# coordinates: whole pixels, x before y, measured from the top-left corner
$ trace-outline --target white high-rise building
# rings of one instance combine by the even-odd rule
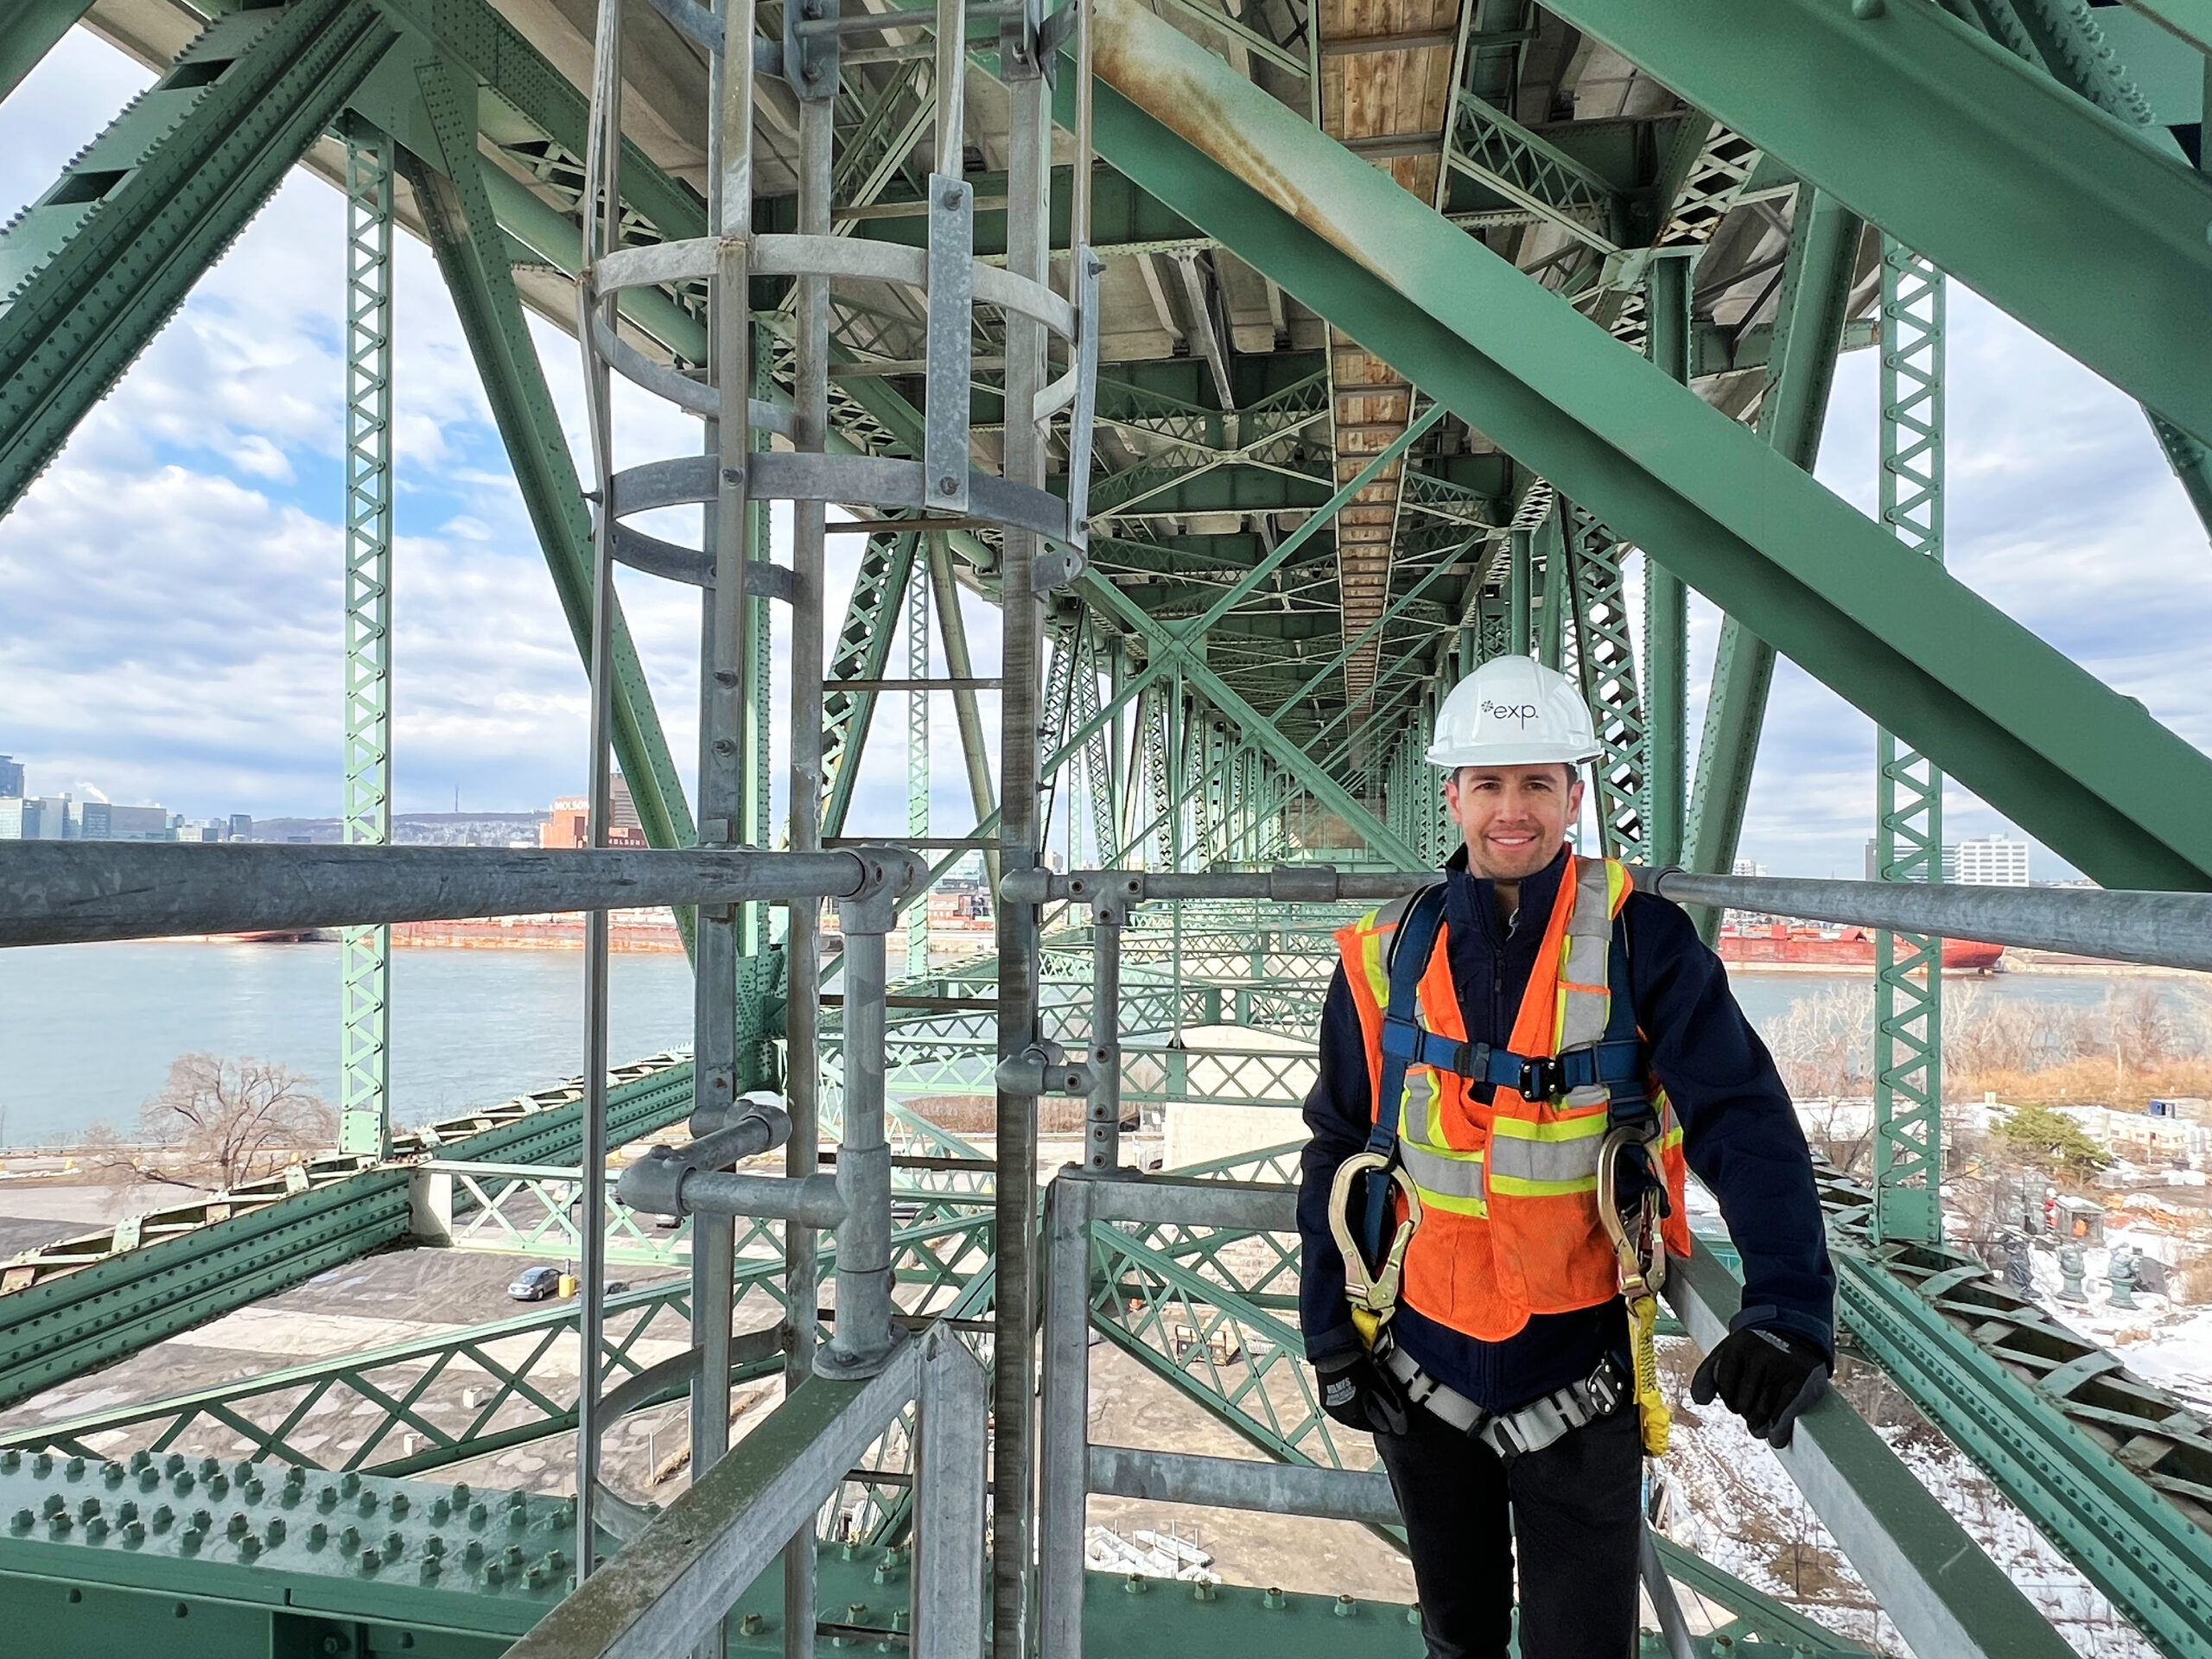
[[[1962,885],[2024,887],[2030,885],[2030,844],[2024,841],[1993,836],[1963,840],[1956,844],[1957,866],[1955,880]]]

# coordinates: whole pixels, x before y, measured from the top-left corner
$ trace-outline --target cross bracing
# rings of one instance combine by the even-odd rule
[[[1056,585],[1030,649],[1033,747],[995,770],[957,595],[1009,606],[1035,548],[979,513],[877,524],[835,627],[817,726],[820,804],[793,845],[846,830],[902,618],[918,629],[903,660],[927,680],[934,610],[944,684],[895,686],[923,734],[924,703],[954,700],[973,827],[916,815],[908,835],[940,869],[982,851],[995,881],[1047,846],[1157,871],[1274,864],[1432,865],[1450,842],[1421,755],[1444,689],[1479,661],[1529,651],[1573,674],[1599,715],[1593,823],[1608,852],[1725,871],[1736,851],[1775,656],[1789,655],[1891,733],[1885,839],[1924,856],[1948,772],[2111,886],[2212,885],[2212,784],[2203,758],[1808,478],[1837,353],[1878,346],[1917,314],[1885,293],[1883,249],[1916,250],[1916,279],[1970,284],[2133,396],[2199,506],[2212,504],[2195,301],[2212,192],[2088,7],[1790,0],[1683,10],[1575,0],[1474,0],[1391,16],[1368,8],[1173,0],[1163,16],[1095,0],[1097,165],[1078,193],[1072,150],[1021,137],[1019,67],[991,19],[969,19],[959,162],[983,267],[1045,266],[1063,282],[1076,196],[1099,266],[1084,568]],[[177,0],[96,0],[83,14],[163,79],[0,236],[0,505],[13,502],[275,185],[296,163],[427,238],[453,292],[550,569],[580,647],[591,641],[593,517],[523,315],[574,329],[591,210],[590,17],[541,0],[300,0],[210,21]],[[2003,1299],[1940,1240],[1932,1020],[1893,1008],[1881,1034],[1891,1102],[1877,1192],[1836,1198],[1838,1247],[1862,1344],[2166,1652],[2202,1652],[2202,1436],[2177,1403],[2130,1378],[2112,1357]],[[454,1244],[564,1252],[585,1243],[553,1168],[575,1155],[574,1090],[565,1128],[396,1140],[291,1180],[143,1219],[16,1263],[0,1282],[0,1384],[11,1400],[386,1242],[405,1229],[404,1161],[459,1185]],[[1108,1337],[1274,1457],[1330,1465],[1286,1301],[1295,1253],[1236,1229],[1102,1234],[1096,1312]],[[1141,1116],[1206,1097],[1287,1109],[1311,1061],[1229,1042],[1195,1071],[1181,1032],[1216,1025],[1310,1030],[1332,958],[1325,914],[1179,906],[1169,922],[1123,928],[1117,1100]],[[785,236],[820,211],[831,235],[887,251],[930,247],[941,86],[922,21],[856,37],[826,105],[752,79],[752,228]],[[755,274],[744,296],[755,396],[785,407],[818,396],[830,453],[919,461],[944,411],[930,397],[931,311],[917,289]],[[1085,996],[1107,928],[1048,914],[1041,950],[1016,928],[990,954],[940,970],[909,937],[916,982],[893,998],[893,1097],[988,1096],[1013,1020],[1070,1046],[1096,1039]],[[679,4],[626,21],[620,197],[605,213],[616,248],[707,234],[715,101],[703,26]],[[736,745],[695,812],[619,617],[607,631],[610,739],[655,847],[767,840],[770,605],[752,610],[750,687],[728,699]],[[374,295],[365,284],[355,569],[358,753],[365,830],[387,789]],[[785,1044],[817,1069],[833,1122],[849,1057],[835,1020],[781,1025],[786,963],[760,906],[730,926],[747,1081],[772,1076]],[[985,305],[967,318],[966,431],[985,471],[1029,465],[1019,316]],[[613,336],[646,364],[709,383],[718,353],[713,283],[697,276],[624,289]],[[1035,1323],[1027,1280],[995,1299],[988,1214],[943,1221],[963,1265],[906,1257],[961,1314]],[[1687,728],[1682,586],[1726,614],[1701,743]],[[76,9],[0,9],[0,90],[13,86]],[[618,1142],[690,1103],[671,1067],[639,1074],[609,1102]],[[602,1259],[689,1263],[692,1234],[640,1229],[618,1205]],[[1672,1574],[1743,1614],[1760,1634],[1815,1638],[1684,1560]],[[1916,467],[1942,442],[1940,399],[1908,397],[1893,460]],[[757,1227],[734,1252],[771,1300],[799,1252]],[[283,1442],[236,1401],[282,1393],[276,1376],[207,1404],[267,1456]],[[527,1433],[566,1433],[577,1414],[525,1376],[500,1397],[539,1414]],[[1056,493],[1069,495],[1073,424],[1032,458]],[[447,1364],[519,1333],[458,1337],[407,1363]],[[764,48],[785,49],[784,8],[766,0],[749,16]],[[480,1453],[505,1430],[483,1427],[438,1442],[436,1456]],[[1071,38],[1052,109],[1071,131],[1077,100]],[[809,132],[833,138],[825,197],[810,181]],[[403,1392],[353,1396],[422,1433]],[[917,1168],[891,1189],[902,1205],[948,1173]],[[872,1486],[874,1515],[903,1513],[896,1480]],[[1266,1160],[1210,1173],[1280,1185]]]

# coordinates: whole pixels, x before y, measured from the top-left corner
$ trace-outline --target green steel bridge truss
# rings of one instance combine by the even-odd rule
[[[1175,0],[1231,62],[1195,49],[1168,66],[1210,99],[1177,107],[1141,77],[1099,87],[1095,243],[1176,344],[1109,357],[1099,381],[1090,569],[1055,601],[1040,772],[1071,859],[1160,868],[1334,857],[1433,864],[1449,847],[1421,757],[1443,690],[1480,661],[1526,651],[1578,677],[1601,733],[1592,806],[1608,853],[1726,872],[1737,851],[1775,655],[1785,653],[1878,721],[1878,853],[1886,879],[1930,873],[1947,772],[2111,885],[2212,885],[2212,763],[1941,572],[1942,291],[1956,276],[2142,402],[2151,429],[2200,512],[2212,517],[2198,322],[2212,188],[2186,161],[2189,122],[2152,104],[2113,14],[2029,0],[1467,0],[1456,39],[1433,201],[1375,189],[1315,136],[1328,41],[1282,3],[1222,11]],[[0,512],[52,458],[297,163],[346,194],[346,823],[349,840],[388,839],[391,784],[391,248],[394,226],[425,237],[453,296],[557,593],[580,646],[588,637],[589,516],[524,317],[563,315],[577,263],[585,102],[531,35],[479,0],[310,0],[177,18],[156,80],[0,235]],[[1878,1157],[1871,1188],[1827,1187],[1852,1338],[2163,1650],[2212,1654],[2212,1446],[2202,1421],[1941,1242],[1939,941],[1884,936],[1878,985]],[[341,1151],[282,1176],[32,1253],[0,1269],[0,1407],[410,1235],[425,1183],[441,1183],[447,1243],[565,1256],[576,1246],[574,1085],[409,1135],[391,1130],[385,1081],[389,1015],[381,930],[348,934]],[[413,1473],[563,1432],[557,1310],[0,1438],[20,1449],[91,1456],[178,1448],[386,1476]],[[1266,1235],[1100,1227],[1093,1320],[1109,1340],[1272,1457],[1338,1462],[1301,1365],[1293,1242]],[[1290,1108],[1312,1060],[1204,1028],[1309,1031],[1343,917],[1186,905],[1124,938],[1125,1103],[1163,1115],[1194,1099]],[[823,830],[842,834],[903,621],[907,671],[972,680],[957,593],[999,596],[988,536],[895,526],[869,535],[832,653],[824,703]],[[1340,602],[1331,324],[1417,385],[1424,410],[1392,448],[1397,528],[1381,612],[1354,632]],[[846,233],[913,242],[925,181],[916,154],[934,115],[923,62],[912,56],[849,76],[839,93],[837,197]],[[988,1306],[988,1161],[908,1114],[900,1209],[915,1306],[977,1318]],[[935,969],[918,912],[892,1050],[905,1099],[988,1092],[997,1038],[989,959]],[[917,323],[839,296],[834,442],[871,454],[915,455]],[[1838,353],[1878,345],[1882,361],[1881,523],[1869,525],[1810,480]],[[696,839],[635,649],[617,618],[615,747],[649,841]],[[705,210],[672,159],[632,143],[624,166],[626,238],[636,244],[702,233]],[[741,1052],[749,1083],[772,1075],[781,957],[755,906],[743,919]],[[1566,32],[1669,94],[1612,120],[1559,119]],[[687,1329],[687,1293],[649,1287],[617,1300],[609,1359],[657,1401],[652,1344]],[[681,366],[705,355],[701,295],[683,285],[629,291],[625,323],[643,347]],[[1089,939],[1075,915],[1045,950],[1045,1034],[1087,1035]],[[84,11],[73,0],[0,3],[0,97]],[[690,1103],[682,1057],[618,1077],[613,1139],[659,1128]],[[1243,110],[1251,149],[1313,183],[1294,205],[1260,195],[1192,109]],[[1687,731],[1685,591],[1726,613],[1700,741]],[[766,836],[766,607],[758,610],[745,818]],[[1827,1639],[1694,1561],[1672,1569],[1775,1640]],[[956,693],[981,844],[997,831],[994,783],[972,690]],[[740,1241],[744,1306],[779,1319],[779,1245],[770,1229]],[[613,1255],[642,1268],[688,1259],[683,1234],[614,1211]],[[764,396],[790,378],[790,293],[758,296]],[[924,695],[908,693],[910,836],[927,813],[931,758]],[[975,423],[988,438],[1003,399],[979,334]],[[878,1542],[897,1540],[901,1487],[862,1484]],[[1284,1182],[1281,1154],[1204,1172]],[[1003,250],[1003,216],[982,213],[977,251]],[[344,1432],[310,1447],[301,1426],[342,1416]]]

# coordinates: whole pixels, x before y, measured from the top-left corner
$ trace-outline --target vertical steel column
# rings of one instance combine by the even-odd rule
[[[908,694],[907,769],[909,837],[918,842],[927,837],[930,831],[931,756],[930,752],[931,694],[918,689]],[[929,672],[929,583],[911,571],[907,588],[907,663],[910,677],[925,680]],[[908,909],[906,975],[909,980],[927,977],[930,967],[930,938],[926,895]]]
[[[1510,553],[1506,624],[1507,637],[1504,654],[1529,655],[1530,643],[1532,529],[1517,527],[1510,531]]]
[[[1647,856],[1657,867],[1680,861],[1687,818],[1688,747],[1688,589],[1681,578],[1646,554],[1644,577],[1644,696],[1649,747]],[[1690,380],[1690,280],[1695,251],[1654,257],[1647,278],[1647,343],[1651,361],[1684,385]]]
[[[583,1090],[579,1173],[581,1200],[576,1492],[577,1579],[588,1577],[596,1567],[607,1201],[608,1032],[608,915],[598,909],[585,914]],[[610,385],[606,360],[588,347],[594,312],[610,329],[615,323],[614,301],[598,297],[588,277],[595,260],[620,247],[621,60],[620,6],[610,0],[598,10],[583,198],[585,280],[579,284],[580,336],[587,344],[585,390],[595,477],[603,483],[613,476]],[[611,814],[614,589],[612,505],[603,487],[594,505],[589,665],[588,841],[594,849],[608,845]]]
[[[391,840],[392,456],[391,448],[393,142],[386,135],[356,122],[346,128],[346,408],[343,839],[346,844],[385,844]],[[390,928],[382,925],[341,929],[341,1071],[340,1152],[381,1160],[389,1152]]]
[[[1000,1090],[996,1098],[995,1223],[998,1260],[994,1348],[994,1636],[1000,1659],[1027,1655],[1034,1491],[1034,1243],[1036,1234],[1036,1097]],[[1042,606],[1033,582],[1038,537],[1029,531],[1009,528],[1003,537],[1001,766],[1002,868],[1032,869],[1040,863],[1038,733]],[[1050,134],[1047,95],[1037,46],[1040,14],[1038,0],[1026,0],[1020,13],[1001,23],[1001,56],[1009,107],[1007,269],[1015,276],[1042,283],[1048,270]],[[1047,458],[1033,408],[1046,372],[1042,325],[1011,311],[1005,322],[1006,397],[1003,474],[1008,481],[1042,487]],[[999,1053],[1001,1060],[1020,1053],[1039,1038],[1039,962],[1037,909],[1000,898],[996,904],[996,944],[1000,964]]]
[[[1874,1238],[1879,1243],[1934,1242],[1941,1238],[1941,939],[1884,931],[1876,935],[1875,1179]],[[1879,505],[1882,520],[1909,546],[1940,562],[1942,558],[1944,276],[1924,259],[1885,237],[1883,248]],[[1878,731],[1877,859],[1881,880],[1942,880],[1942,775],[1932,761]]]
[[[1083,1650],[1082,1610],[1084,1575],[1084,1536],[1087,1511],[1088,1398],[1092,1192],[1089,1180],[1062,1174],[1048,1189],[1046,1292],[1043,1340],[1041,1493],[1039,1501],[1041,1590],[1039,1650],[1047,1659],[1079,1659]]]
[[[1563,667],[1567,613],[1573,606],[1572,585],[1568,578],[1564,533],[1565,503],[1555,499],[1552,509],[1534,533],[1534,549],[1541,555],[1542,610],[1538,626],[1537,656],[1542,665],[1558,671]]]
[[[822,502],[794,501],[788,839],[793,851],[820,850],[825,612],[825,510]],[[787,1099],[793,1125],[784,1166],[787,1178],[805,1179],[819,1172],[820,944],[817,902],[810,900],[791,906],[786,946]],[[802,235],[830,235],[835,100],[840,74],[831,35],[822,51],[823,73],[789,77],[800,99],[798,230]],[[827,443],[830,297],[827,278],[810,275],[799,278],[795,313],[794,448],[819,454]],[[798,1388],[815,1371],[818,1290],[817,1237],[814,1229],[786,1225],[786,1390]],[[817,1645],[811,1612],[817,1603],[815,1540],[810,1524],[793,1535],[784,1554],[784,1605],[807,1612],[785,1621],[785,1659],[812,1659]],[[853,1132],[855,1052],[849,1027],[844,1052],[843,1125],[848,1136]],[[858,992],[849,939],[845,965],[847,1018]],[[785,32],[787,69],[795,36],[787,16]],[[877,936],[874,963],[882,972],[882,939]],[[882,1037],[879,1028],[874,1052],[880,1065]]]

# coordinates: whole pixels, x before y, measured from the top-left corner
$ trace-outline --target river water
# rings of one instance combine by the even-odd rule
[[[306,1075],[327,1101],[337,1102],[339,954],[335,944],[271,944],[127,943],[0,951],[0,1146],[58,1145],[103,1118],[127,1134],[177,1057],[195,1051],[279,1061]],[[572,950],[412,949],[394,950],[391,1082],[396,1122],[412,1125],[543,1088],[581,1070],[582,953]],[[611,958],[611,1052],[621,1062],[690,1041],[691,990],[688,963],[681,954],[621,953]],[[1991,995],[2099,1006],[2112,991],[2149,982],[2179,1004],[2197,981],[2104,974],[2011,974],[1970,981]],[[1733,977],[1738,998],[1755,1023],[1769,1027],[1798,1000],[1866,981],[1859,976],[1743,971]]]

